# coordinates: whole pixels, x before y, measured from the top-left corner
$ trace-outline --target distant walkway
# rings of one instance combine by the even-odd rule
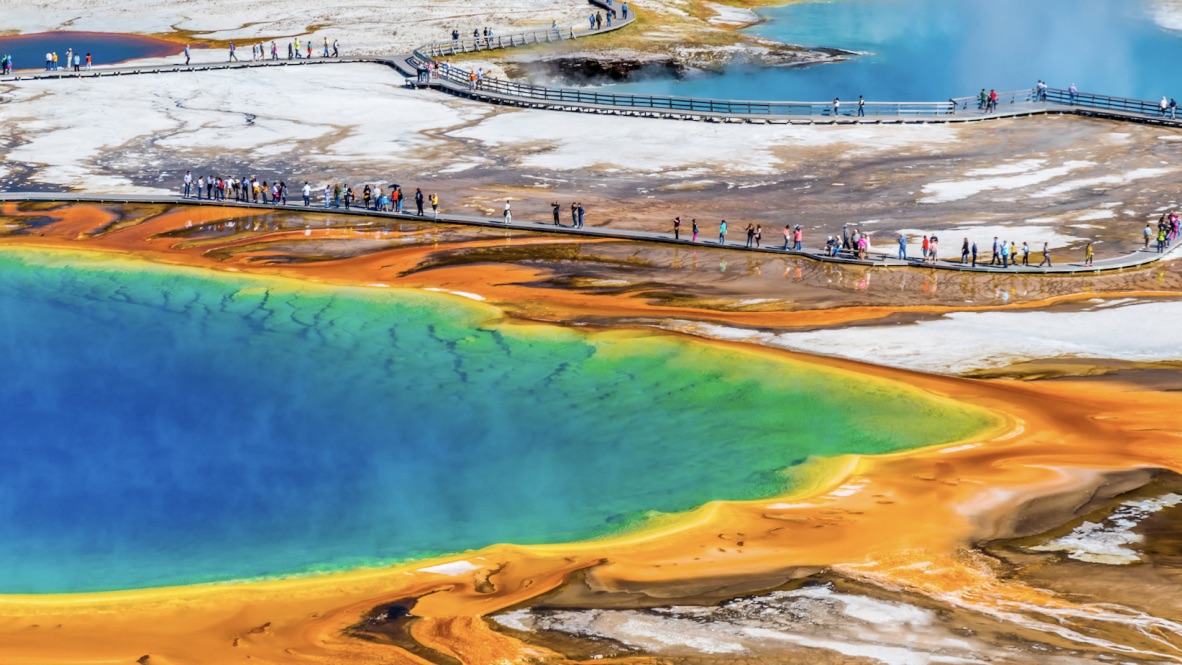
[[[465,37],[422,45],[409,54],[394,56],[362,56],[165,65],[99,67],[81,72],[25,70],[0,78],[0,82],[83,79],[97,77],[348,63],[374,63],[392,67],[405,77],[407,87],[428,88],[482,102],[528,108],[622,116],[755,124],[814,124],[837,125],[960,123],[1049,115],[1070,115],[1182,128],[1182,120],[1160,111],[1156,102],[1088,93],[1072,94],[1062,89],[1047,89],[1045,100],[1036,101],[1033,89],[1000,93],[996,110],[988,112],[980,108],[976,95],[935,102],[866,102],[860,109],[857,100],[845,100],[836,107],[832,101],[802,102],[716,99],[602,92],[592,88],[552,88],[483,76],[477,86],[470,81],[471,71],[446,62],[446,58],[517,47],[568,42],[620,30],[636,21],[633,10],[623,18],[621,1],[589,0],[589,16],[618,11],[611,25],[558,26],[501,35]]]
[[[186,198],[176,195],[103,195],[39,192],[0,193],[0,202],[92,203],[97,204],[165,204],[239,208],[262,212],[280,211],[302,213],[343,215],[364,218],[358,226],[380,224],[382,220],[450,224],[538,233],[562,234],[577,237],[656,243],[691,249],[719,249],[796,257],[829,263],[874,267],[927,269],[998,274],[1053,275],[1092,274],[1138,268],[1157,262],[1177,252],[1182,242],[1177,242],[1163,253],[1141,249],[1131,254],[1094,261],[1094,266],[1084,266],[1081,262],[1058,261],[1050,268],[1012,266],[1008,268],[980,264],[975,267],[948,261],[925,263],[918,259],[904,261],[887,254],[872,253],[870,260],[860,260],[848,253],[828,257],[821,249],[797,251],[780,249],[776,245],[750,249],[742,242],[731,241],[721,244],[715,241],[675,240],[670,233],[615,228],[555,226],[551,221],[514,221],[507,224],[494,217],[447,213],[440,213],[438,219],[407,213],[383,212],[361,208],[324,208],[323,203],[306,207],[301,204],[282,205]],[[736,226],[731,229],[736,236],[743,235],[743,230]],[[1060,248],[1053,255],[1061,258],[1064,252]],[[710,232],[699,234],[710,238]]]

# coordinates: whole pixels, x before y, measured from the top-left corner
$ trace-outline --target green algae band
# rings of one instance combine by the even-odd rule
[[[664,334],[598,333],[496,323],[496,310],[460,299],[421,292],[303,286],[289,281],[228,277],[80,254],[0,251],[0,593],[74,592],[170,585],[335,570],[460,551],[500,542],[558,542],[604,535],[633,525],[648,511],[684,511],[711,500],[757,498],[785,490],[784,470],[811,456],[882,452],[961,439],[989,424],[989,416],[900,386]]]

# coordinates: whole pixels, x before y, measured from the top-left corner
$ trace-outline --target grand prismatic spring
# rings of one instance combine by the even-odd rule
[[[1182,351],[1182,264],[1176,251],[1180,125],[1155,107],[1182,82],[1142,53],[1176,46],[1182,6],[1170,0],[1093,1],[1055,27],[1048,18],[1068,3],[799,2],[780,7],[644,0],[623,20],[621,3],[520,0],[494,6],[439,0],[415,8],[415,21],[375,22],[368,9],[283,0],[273,21],[222,0],[195,9],[129,1],[71,8],[38,0],[5,11],[22,55],[0,90],[0,664],[96,663],[705,664],[1182,663]],[[1008,91],[996,117],[971,107],[924,124],[860,123],[849,105],[840,125],[689,121],[511,105],[440,84],[414,89],[416,47],[539,29],[552,38],[523,50],[485,39],[479,53],[448,58],[448,66],[559,86],[777,100],[836,96],[933,103],[989,85]],[[1044,77],[1053,86],[1148,100],[1082,117],[1011,92]],[[28,44],[60,54],[104,50],[76,79],[29,57]],[[996,61],[969,63],[991,27],[1019,32]],[[424,193],[424,215],[394,213],[379,200],[396,189]],[[826,257],[825,239],[846,234],[850,251]],[[1096,52],[1061,53],[1068,32]],[[204,186],[234,177],[222,204]],[[204,200],[182,199],[186,172]],[[265,195],[282,181],[289,206]],[[612,26],[587,22],[616,10]]]

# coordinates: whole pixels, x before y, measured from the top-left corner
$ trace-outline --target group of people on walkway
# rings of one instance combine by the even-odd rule
[[[581,202],[572,202],[569,207],[571,219],[571,228],[583,228],[584,224],[585,208]],[[564,226],[560,221],[562,206],[558,201],[551,202],[553,225],[558,226]],[[511,221],[508,212],[509,203],[507,199],[506,204],[506,222]]]
[[[71,70],[75,72],[92,69],[93,61],[91,53],[82,54],[70,48],[66,51],[64,58],[59,60],[58,52],[47,52],[45,56],[45,71]],[[4,55],[3,70],[5,74],[12,73],[12,55]]]
[[[269,183],[254,176],[244,177],[222,177],[211,175],[194,176],[190,169],[182,178],[182,197],[218,201],[231,200],[242,203],[256,203],[276,205],[288,205],[289,186],[282,180]],[[357,192],[347,183],[331,183],[315,191],[309,182],[304,182],[300,192],[304,207],[311,207],[317,194],[321,194],[324,208],[342,208],[348,210],[358,205]],[[400,185],[391,183],[387,188],[374,184],[365,184],[360,191],[360,206],[367,210],[403,213],[406,198]],[[417,187],[412,198],[418,216],[425,216],[429,204],[433,218],[438,218],[440,198],[437,192],[427,195]],[[510,221],[506,207],[506,221]]]
[[[984,265],[997,266],[1006,269],[1020,265],[1029,267],[1031,249],[1025,240],[1019,248],[1016,242],[1004,240],[994,237],[992,244],[990,262]],[[979,264],[979,249],[977,243],[966,237],[962,241],[960,264],[976,268]],[[923,260],[928,263],[936,263],[939,241],[935,235],[930,236],[924,235],[922,244]],[[1041,253],[1043,258],[1037,267],[1053,267],[1049,242],[1044,242]],[[1085,265],[1091,265],[1093,256],[1092,243],[1089,241],[1085,250]],[[901,258],[905,258],[906,237],[900,234],[899,239]]]
[[[314,55],[313,39],[309,39],[304,43],[297,37],[287,43],[287,59],[313,59]],[[281,60],[278,43],[272,40],[269,46],[264,42],[252,45],[251,61]],[[339,57],[339,40],[333,39],[331,46],[326,36],[323,40],[322,58]],[[241,62],[237,54],[237,46],[232,42],[229,42],[229,62]],[[186,45],[184,53],[186,66],[190,63],[191,55],[190,47]]]
[[[1144,239],[1144,249],[1149,250],[1152,241],[1158,253],[1163,253],[1170,248],[1173,242],[1177,240],[1180,230],[1180,223],[1182,219],[1176,211],[1170,211],[1159,218],[1156,228],[1147,223],[1143,231]]]

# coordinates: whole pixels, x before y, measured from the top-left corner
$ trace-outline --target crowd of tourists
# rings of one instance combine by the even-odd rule
[[[416,187],[412,195],[407,195],[399,184],[364,184],[358,190],[346,183],[333,183],[315,187],[305,181],[297,192],[304,207],[343,208],[407,214],[413,201],[415,216],[426,216],[429,205],[431,218],[439,219],[440,198],[438,193],[426,193]],[[289,187],[283,179],[270,182],[254,177],[224,177],[212,175],[194,176],[190,170],[183,176],[183,198],[288,206]],[[1052,250],[1046,241],[1039,250],[1032,250],[1029,243],[995,238],[985,251],[966,236],[961,243],[959,264],[971,268],[986,266],[1008,269],[1012,267],[1031,267],[1032,252],[1039,261],[1035,268],[1053,267]],[[829,235],[819,248],[822,256],[870,261],[871,238],[857,227],[844,226],[839,235]],[[1182,224],[1182,216],[1173,210],[1162,215],[1156,226],[1147,223],[1143,232],[1145,250],[1167,251],[1178,238]],[[909,238],[904,233],[897,236],[897,258],[901,261],[935,265],[942,255],[938,235],[923,235],[920,243],[921,257],[908,256]],[[570,228],[584,228],[586,209],[580,201],[572,202],[568,208],[557,201],[550,203],[553,225],[562,227],[564,210],[569,209]],[[783,251],[805,252],[804,231],[801,225],[789,225],[783,227]],[[764,230],[761,224],[747,224],[745,249],[762,249]],[[696,219],[690,219],[689,243],[698,243],[703,230]],[[1083,267],[1094,266],[1094,245],[1089,241],[1083,249]],[[718,245],[727,245],[728,222],[722,219],[718,225]],[[502,211],[502,223],[512,223],[512,201],[506,198]],[[683,219],[679,216],[673,219],[672,238],[681,241]]]
[[[184,198],[276,205],[288,205],[289,187],[283,180],[269,182],[255,177],[224,177],[212,175],[194,175],[188,170],[182,180],[182,193]],[[342,208],[348,210],[357,207],[378,212],[404,213],[408,205],[407,196],[399,184],[390,184],[384,187],[376,184],[364,184],[359,192],[347,183],[332,183],[316,189],[307,181],[297,190],[304,207]],[[437,193],[425,194],[419,187],[410,198],[414,203],[417,216],[426,216],[426,207],[430,206],[433,218],[438,218],[440,197]],[[508,222],[508,202],[506,202],[506,217]]]
[[[302,43],[299,37],[295,37],[286,44],[286,59],[290,60],[301,59],[313,59],[317,50],[311,38]],[[271,41],[269,45],[263,42],[251,46],[251,61],[280,60],[281,54],[280,47],[276,41]],[[321,57],[326,58],[334,58],[339,57],[339,40],[335,39],[330,43],[326,36],[322,44]],[[236,43],[230,42],[228,47],[229,53],[228,62],[241,62],[242,60],[238,55]],[[186,66],[190,63],[191,57],[190,47],[186,45],[184,53]]]
[[[85,70],[91,70],[93,65],[93,58],[91,53],[82,54],[74,51],[72,47],[67,49],[63,57],[59,58],[59,54],[53,51],[45,53],[45,71],[59,71],[64,70],[77,72]],[[2,67],[4,74],[10,74],[13,68],[12,55],[4,55],[2,61]]]
[[[1165,253],[1178,238],[1182,221],[1182,217],[1175,211],[1170,211],[1159,218],[1156,228],[1147,223],[1143,231],[1144,241],[1144,249],[1148,251],[1153,243],[1158,253]]]

